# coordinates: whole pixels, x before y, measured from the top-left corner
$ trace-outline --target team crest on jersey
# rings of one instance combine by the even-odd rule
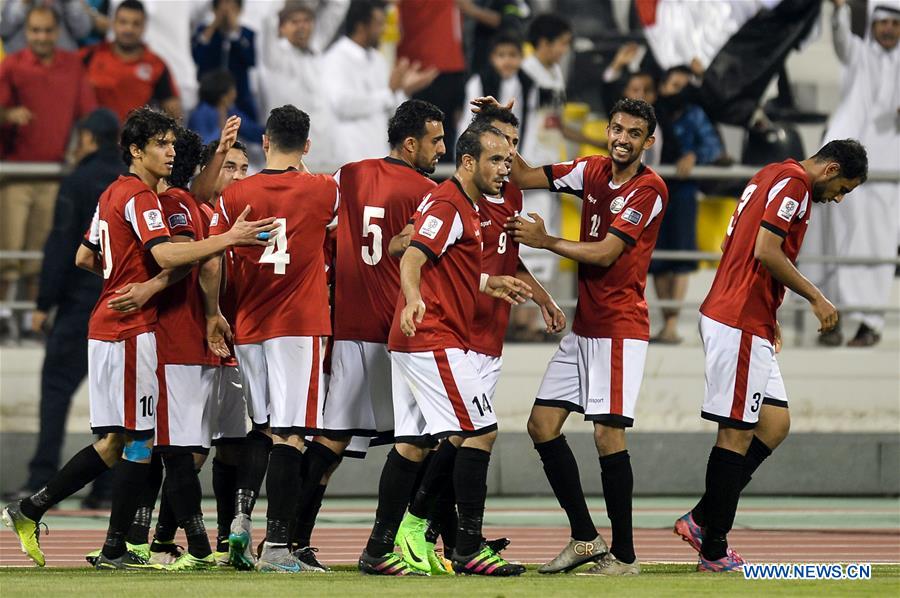
[[[626,201],[622,196],[616,196],[610,204],[610,210],[612,214],[618,214],[622,209],[625,205]]]
[[[210,223],[210,227],[215,227],[218,223],[219,218],[219,214],[218,213],[214,213],[211,219]]]
[[[159,230],[165,228],[165,223],[160,210],[156,209],[144,211],[143,216],[149,230]]]
[[[419,230],[419,234],[431,239],[435,239],[437,234],[440,230],[444,223],[442,220],[430,214],[425,220]]]
[[[187,216],[183,213],[176,213],[168,216],[168,223],[170,228],[175,228],[181,226],[187,226]]]
[[[638,225],[641,221],[642,217],[642,213],[632,208],[628,208],[622,215],[622,219],[634,225]]]
[[[138,78],[144,81],[150,81],[152,74],[152,66],[148,63],[139,63],[135,68],[135,73]]]
[[[797,211],[799,204],[796,200],[789,198],[785,198],[782,202],[777,214],[780,218],[788,222],[792,220]]]

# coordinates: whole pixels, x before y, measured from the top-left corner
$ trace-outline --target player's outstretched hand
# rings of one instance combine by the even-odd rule
[[[401,312],[400,319],[400,324],[401,332],[406,336],[411,337],[415,335],[416,329],[416,324],[422,322],[426,311],[426,307],[423,301],[420,299],[416,301],[407,303]]]
[[[131,283],[114,291],[116,297],[107,302],[107,307],[116,311],[127,313],[135,312],[141,309],[150,299],[155,293],[151,286],[145,283]]]
[[[532,297],[532,289],[527,283],[512,276],[504,275],[500,276],[489,276],[484,286],[483,292],[495,298],[502,299],[513,305],[524,303]]]
[[[548,236],[543,219],[536,213],[531,212],[527,217],[520,214],[513,217],[508,218],[504,227],[510,233],[514,240],[521,244],[536,248],[544,248]]]
[[[222,129],[218,146],[215,151],[225,154],[231,149],[238,138],[238,134],[241,123],[241,117],[234,115],[227,119]]]
[[[812,309],[820,324],[819,333],[822,334],[831,331],[837,326],[839,319],[839,315],[838,311],[835,307],[824,295],[820,295],[811,305]]]
[[[491,106],[511,110],[514,104],[514,99],[509,100],[508,104],[501,105],[497,99],[491,96],[484,96],[482,97],[477,97],[470,102],[472,106],[471,111],[476,114],[480,112],[483,107]]]
[[[273,239],[279,226],[275,223],[276,217],[270,217],[255,221],[248,221],[246,219],[250,211],[250,207],[248,204],[227,233],[230,237],[230,245],[238,246],[255,245],[260,245],[264,246],[269,244],[271,239]]]
[[[211,351],[216,355],[223,358],[231,356],[227,342],[232,340],[232,335],[230,327],[226,319],[221,314],[211,317],[207,317],[207,342]]]
[[[566,323],[566,318],[565,314],[552,298],[544,303],[540,304],[541,313],[546,325],[546,332],[552,334],[558,333],[565,329]]]

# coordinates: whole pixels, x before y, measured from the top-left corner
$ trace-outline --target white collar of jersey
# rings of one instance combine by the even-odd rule
[[[502,196],[493,196],[483,195],[484,199],[494,204],[502,204],[506,201],[505,200]]]
[[[613,181],[611,177],[608,182],[608,185],[610,188],[615,190],[618,189],[626,183],[627,183],[627,181],[617,185]]]

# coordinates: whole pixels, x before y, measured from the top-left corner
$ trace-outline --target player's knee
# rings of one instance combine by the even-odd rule
[[[221,444],[216,446],[216,452],[215,459],[220,462],[226,465],[237,465],[239,461],[240,449],[240,444]]]
[[[527,430],[530,437],[535,444],[547,442],[558,436],[559,432],[553,424],[553,423],[542,417],[538,414],[532,411],[527,423]]]
[[[122,455],[124,459],[130,461],[138,463],[149,463],[152,453],[153,439],[149,438],[129,436],[125,439]]]
[[[742,429],[726,426],[720,424],[719,430],[717,436],[716,446],[723,449],[745,455],[754,435],[754,429]]]
[[[497,437],[497,431],[495,430],[487,433],[465,438],[462,443],[461,447],[473,448],[485,451],[490,452]]]
[[[314,440],[318,443],[327,448],[336,455],[342,455],[343,453],[349,445],[351,440],[351,436],[341,437],[333,437],[319,436]]]
[[[396,443],[395,448],[396,452],[405,459],[419,463],[423,461],[430,450],[430,447],[407,443]]]
[[[93,445],[95,450],[107,466],[111,467],[115,465],[122,456],[125,443],[125,435],[117,433],[108,433],[96,441]]]
[[[612,454],[626,450],[626,445],[625,428],[621,426],[617,426],[595,423],[594,428],[594,441],[599,454],[603,456]]]
[[[207,454],[199,453],[193,453],[193,458],[194,466],[195,470],[199,472],[202,468],[207,458]]]
[[[305,442],[303,437],[297,434],[279,435],[274,433],[273,438],[273,444],[286,444],[298,450],[302,451],[305,446]]]

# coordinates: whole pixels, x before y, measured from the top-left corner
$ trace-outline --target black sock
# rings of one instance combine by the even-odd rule
[[[234,516],[233,502],[236,490],[237,466],[223,462],[214,457],[212,467],[212,484],[216,500],[217,514],[217,550],[223,549],[229,536],[231,523]]]
[[[633,474],[630,461],[630,457],[626,449],[619,452],[600,457],[602,487],[608,515],[611,523],[612,533],[612,541],[610,552],[619,560],[624,563],[633,563],[635,559],[633,540],[632,517]]]
[[[251,515],[268,467],[269,459],[269,454],[273,446],[272,439],[260,431],[254,430],[247,434],[243,447],[241,461],[238,465],[235,499],[235,515],[240,514]]]
[[[478,551],[482,541],[482,527],[487,488],[487,476],[491,453],[482,450],[468,447],[462,447],[458,449],[453,475],[453,479],[458,511],[457,542],[456,553],[466,557]]]
[[[151,459],[147,483],[139,502],[135,517],[126,535],[126,542],[135,545],[147,544],[149,540],[149,535],[153,511],[162,484],[163,472],[163,467],[160,455],[154,452]]]
[[[266,482],[268,499],[266,540],[268,543],[287,546],[290,539],[290,526],[296,513],[298,499],[301,483],[301,473],[303,454],[296,448],[287,444],[275,444],[271,450]]]
[[[138,463],[122,459],[116,467],[112,491],[112,504],[106,540],[102,549],[103,555],[111,559],[117,559],[125,553],[125,535],[134,519],[141,498],[144,494],[150,468],[149,463]]]
[[[341,457],[322,444],[315,442],[309,442],[303,455],[302,470],[302,480],[296,512],[293,518],[291,528],[291,543],[305,548],[308,544],[324,494],[324,488],[321,481],[325,474],[340,462]]]
[[[203,558],[211,554],[211,549],[203,520],[201,504],[202,498],[202,490],[197,472],[194,468],[193,454],[188,453],[166,454],[163,459],[166,470],[166,494],[179,526],[184,528],[188,543],[188,552],[194,557]]]
[[[311,546],[311,537],[327,486],[320,483],[314,489],[308,498],[298,511],[298,515],[294,523],[291,541],[295,548],[303,548]]]
[[[581,541],[591,541],[598,535],[587,505],[582,487],[577,462],[563,434],[552,440],[534,445],[540,456],[545,474],[560,505],[565,511],[570,523],[571,538]]]
[[[456,534],[459,521],[457,515],[455,493],[453,487],[453,480],[451,475],[450,482],[445,489],[438,497],[432,509],[426,534],[426,540],[435,544],[439,535],[442,540],[445,554],[451,554],[456,546]]]
[[[165,543],[174,542],[178,527],[178,523],[169,499],[167,489],[168,481],[164,480],[161,493],[159,510],[157,518],[157,522],[154,534],[154,540]]]
[[[39,521],[47,510],[62,500],[72,495],[109,469],[94,447],[91,445],[84,448],[71,458],[59,472],[51,478],[47,485],[32,496],[22,500],[20,509],[25,516],[35,521]]]
[[[366,552],[371,556],[380,557],[393,550],[396,533],[408,504],[410,495],[415,484],[417,474],[421,467],[421,463],[412,461],[400,455],[396,448],[392,448],[387,457],[380,479],[378,504],[374,526],[366,546]]]
[[[716,560],[726,556],[727,546],[727,534],[732,528],[744,477],[745,457],[735,452],[715,446],[710,453],[706,475],[706,496],[705,507],[706,523],[701,550],[703,557],[708,560]]]
[[[438,497],[446,493],[448,488],[452,488],[453,480],[453,471],[458,450],[451,442],[445,439],[424,466],[424,474],[414,497],[409,506],[409,512],[416,517],[435,519],[435,508]]]
[[[757,437],[754,435],[745,457],[744,470],[744,478],[742,484],[742,489],[746,487],[751,480],[753,475],[760,465],[772,454],[773,450]],[[704,494],[692,511],[692,515],[695,522],[699,526],[704,527],[706,523],[705,505],[706,495]]]

